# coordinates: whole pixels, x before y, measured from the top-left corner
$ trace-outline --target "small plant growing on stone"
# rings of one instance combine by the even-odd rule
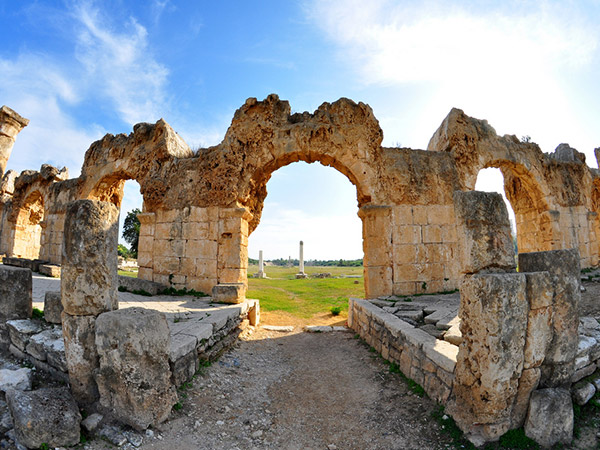
[[[335,307],[331,307],[330,311],[333,316],[337,316],[341,313],[342,309],[342,307],[340,306],[333,306]]]
[[[41,310],[37,308],[33,308],[32,311],[32,318],[37,319],[43,319],[44,317],[44,312]]]
[[[427,290],[427,283],[425,282],[423,282],[421,286],[423,291]]]
[[[173,409],[176,411],[180,411],[183,407],[182,403],[181,402],[177,402],[174,406],[173,404]]]
[[[42,443],[39,448],[41,450],[50,450],[49,444],[45,443]]]
[[[124,286],[119,286],[118,289],[119,292],[128,292],[128,289]]]

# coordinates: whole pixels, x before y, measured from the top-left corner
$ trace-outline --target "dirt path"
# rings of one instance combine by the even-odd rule
[[[388,367],[350,332],[320,333],[282,333],[259,330],[243,338],[239,346],[226,354],[193,382],[193,386],[184,391],[183,407],[155,432],[155,437],[144,437],[141,449],[264,449],[438,449],[447,448],[448,438],[440,434],[440,426],[430,416],[436,407],[431,400],[414,395],[397,374],[390,373]],[[95,441],[86,447],[100,450],[105,444]]]

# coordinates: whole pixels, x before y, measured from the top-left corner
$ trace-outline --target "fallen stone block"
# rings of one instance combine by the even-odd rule
[[[32,335],[26,348],[26,352],[41,361],[46,361],[48,353],[51,352],[62,351],[64,354],[64,343],[62,337],[62,331],[59,327],[55,329],[49,329],[35,335]]]
[[[212,295],[213,301],[220,303],[234,303],[232,304],[242,303],[245,299],[246,288],[244,283],[223,283],[217,285],[213,287],[212,291]]]
[[[119,420],[139,430],[145,429],[150,425],[157,425],[167,419],[173,405],[177,402],[177,394],[171,380],[169,361],[170,340],[169,329],[165,315],[157,311],[134,307],[101,314],[96,320],[96,346],[99,357],[99,367],[96,377],[102,406],[109,409]]]
[[[21,368],[16,370],[6,369],[0,369],[0,391],[6,392],[12,389],[21,390],[31,390],[32,386],[32,371],[28,368]]]
[[[52,291],[48,291],[45,293],[44,306],[44,318],[48,323],[61,324],[62,321],[61,316],[63,309],[61,299],[61,295],[60,291],[56,292]]]
[[[557,388],[548,388],[535,391],[532,393],[528,412],[524,427],[526,435],[537,442],[544,447],[550,447],[559,443],[567,444],[571,442],[573,435],[574,418],[571,397],[568,390]]]
[[[267,325],[263,325],[262,328],[269,331],[287,332],[291,332],[295,329],[294,328],[293,326],[283,326]]]
[[[579,383],[572,387],[572,395],[573,399],[578,405],[582,406],[586,404],[596,393],[596,388],[593,383],[583,382],[584,383]]]
[[[52,277],[56,278],[60,278],[61,274],[61,268],[59,265],[49,264],[40,264],[39,267],[39,273]]]
[[[94,413],[85,418],[81,423],[81,425],[86,431],[90,432],[90,433],[95,431],[98,427],[103,419],[102,415],[98,413]]]
[[[68,447],[78,444],[80,440],[80,430],[81,416],[77,405],[68,388],[47,388],[34,391],[19,391],[15,390],[9,391],[6,395],[7,402],[13,419],[16,438],[23,445],[32,449],[40,448],[44,443],[50,447]]]

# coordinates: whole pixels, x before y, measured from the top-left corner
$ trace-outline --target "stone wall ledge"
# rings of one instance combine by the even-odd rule
[[[395,363],[399,364],[405,375],[412,378],[416,375],[424,379],[415,381],[422,383],[425,390],[429,396],[441,403],[445,403],[449,396],[451,388],[458,350],[458,346],[443,341],[387,312],[369,300],[349,299],[349,326],[387,359]]]

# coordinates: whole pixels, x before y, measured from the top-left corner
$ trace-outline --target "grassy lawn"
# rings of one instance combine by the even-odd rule
[[[126,276],[134,278],[137,278],[138,273],[137,269],[136,271],[128,271],[118,270],[118,275]]]
[[[332,306],[341,306],[343,311],[347,313],[348,303],[348,297],[364,297],[364,285],[362,275],[363,267],[305,267],[305,272],[308,274],[329,272],[332,276],[349,275],[360,275],[360,278],[334,278],[294,279],[299,268],[295,267],[288,268],[275,266],[269,266],[264,269],[269,279],[262,279],[252,278],[252,275],[258,271],[258,266],[248,266],[248,288],[247,297],[259,299],[261,303],[261,309],[265,311],[283,311],[301,318],[308,319],[320,313],[328,312]]]

